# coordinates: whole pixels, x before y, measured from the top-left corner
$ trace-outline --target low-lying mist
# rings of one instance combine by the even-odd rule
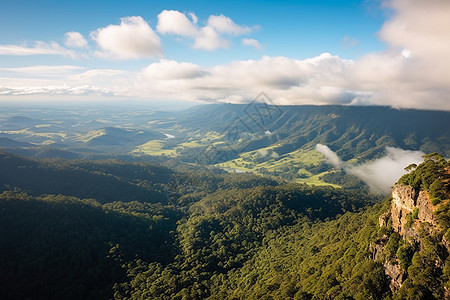
[[[317,144],[316,149],[318,152],[324,155],[328,163],[337,169],[341,169],[348,174],[355,175],[368,185],[371,192],[375,194],[389,194],[393,185],[406,171],[403,169],[411,163],[420,164],[423,160],[422,156],[426,154],[421,151],[415,151],[405,150],[398,148],[390,147],[386,147],[386,155],[383,157],[372,161],[357,165],[353,165],[343,162],[336,153],[331,150],[327,145]]]

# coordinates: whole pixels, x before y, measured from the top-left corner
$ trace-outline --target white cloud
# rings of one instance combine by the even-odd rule
[[[33,55],[57,55],[68,56],[73,58],[77,57],[76,52],[67,49],[60,46],[58,43],[54,42],[47,43],[42,41],[36,41],[34,47],[30,47],[13,45],[0,45],[0,55],[26,56]]]
[[[198,22],[198,19],[196,15],[194,13],[190,12],[191,13],[188,13],[191,18],[192,22],[195,24],[199,23]]]
[[[142,71],[143,75],[147,78],[154,79],[170,80],[175,79],[190,79],[204,76],[208,74],[207,71],[192,63],[187,63],[185,62],[181,63],[171,60],[161,60],[160,62],[151,64]]]
[[[183,13],[173,10],[163,10],[158,16],[157,31],[162,34],[171,34],[191,39],[193,41],[192,48],[211,51],[220,48],[225,48],[229,47],[230,41],[223,36],[228,35],[236,36],[250,33],[252,29],[246,26],[237,25],[232,19],[223,15],[214,16],[214,15],[209,16],[206,26],[200,27],[198,25],[198,19],[196,15],[192,13],[189,13],[191,20]]]
[[[440,63],[439,58],[448,58],[450,54],[450,45],[448,41],[450,40],[450,2],[446,0],[430,0],[426,1],[414,0],[391,0],[385,1],[385,5],[393,11],[393,15],[383,26],[379,34],[381,39],[387,42],[393,47],[406,48],[410,50],[415,55],[417,55],[424,59],[428,58],[432,61]],[[450,64],[447,60],[442,63]]]
[[[356,166],[349,166],[345,167],[346,172],[355,175],[365,182],[369,187],[372,193],[379,194],[386,194],[390,192],[393,185],[405,172],[404,168],[412,163],[419,164],[423,161],[422,157],[424,153],[420,151],[410,151],[391,147],[387,147],[386,150],[387,154],[383,157],[367,163]]]
[[[119,70],[87,70],[83,67],[73,66],[32,66],[20,68],[4,68],[0,69],[0,75],[5,72],[11,72],[25,75],[21,77],[12,76],[0,78],[0,95],[9,99],[19,97],[47,96],[51,97],[58,96],[97,96],[101,97],[108,96],[124,96],[130,88],[130,84],[132,84],[135,73]]]
[[[109,25],[106,27],[98,29],[91,33],[91,37],[95,40],[103,51],[97,53],[99,56],[114,59],[137,59],[147,57],[153,57],[162,55],[162,49],[160,39],[147,23],[140,17],[122,17],[120,25]]]
[[[227,101],[231,99],[235,102],[245,101],[262,91],[269,93],[277,104],[340,104],[363,105],[386,105],[401,108],[436,109],[450,110],[450,102],[448,98],[450,91],[450,42],[450,18],[450,2],[442,0],[419,1],[415,0],[394,0],[386,2],[394,12],[380,31],[380,37],[388,43],[389,48],[383,52],[366,54],[355,60],[347,60],[325,53],[313,58],[301,60],[284,57],[264,57],[259,60],[238,61],[209,68],[210,75],[202,78],[188,79],[173,84],[172,88],[177,88],[176,84],[193,98],[202,99],[209,101]],[[183,14],[178,12],[189,26],[189,35],[178,30],[172,30],[171,33],[193,39],[193,47],[210,50],[229,46],[229,41],[224,38],[217,28],[233,28],[221,19],[207,23],[203,32]],[[344,42],[356,43],[350,38],[344,38]],[[231,34],[232,30],[221,29]],[[254,43],[249,41],[242,42],[246,44]]]
[[[327,162],[337,169],[343,168],[342,167],[342,161],[337,155],[337,154],[332,151],[328,146],[320,144],[316,144],[315,148],[316,150],[317,151],[325,156]]]
[[[250,27],[244,26],[240,26],[233,22],[230,18],[223,15],[215,16],[217,15],[212,15],[208,17],[207,25],[210,27],[216,30],[217,32],[222,33],[233,35],[241,35],[250,33],[252,31]]]
[[[221,37],[218,32],[211,27],[205,26],[199,30],[194,43],[193,48],[197,49],[208,50],[208,51],[215,50],[219,48],[228,48],[230,43],[229,41]]]
[[[35,86],[28,86],[12,88],[4,87],[0,87],[0,96],[31,96],[36,95],[57,96],[64,95],[87,96],[95,95],[100,96],[110,96],[114,94],[107,89],[89,86],[90,85],[80,86],[71,86],[63,84],[65,85]]]
[[[326,145],[318,144],[316,146],[316,150],[324,155],[328,163],[338,169],[342,168],[345,172],[358,177],[368,185],[371,192],[375,194],[387,194],[390,192],[393,185],[405,172],[404,168],[412,163],[419,164],[424,161],[422,157],[425,154],[421,151],[412,151],[391,147],[386,147],[386,154],[384,157],[358,165],[352,165],[348,163],[343,163],[341,159]]]
[[[385,6],[392,10],[392,15],[384,24],[379,33],[380,38],[388,44],[390,48],[387,53],[371,54],[376,57],[377,64],[385,67],[379,72],[367,73],[365,83],[369,80],[374,83],[378,81],[382,84],[371,99],[371,103],[404,107],[409,107],[431,109],[443,109],[450,110],[450,103],[447,98],[450,93],[450,36],[450,1],[444,0],[431,0],[427,1],[413,0],[391,0],[383,2]]]
[[[72,31],[73,32],[69,32],[65,33],[65,44],[67,47],[78,48],[87,48],[88,46],[87,40],[84,37],[81,33]]]
[[[442,0],[421,1],[417,0],[391,0],[386,3],[394,12],[384,24],[379,34],[389,47],[386,51],[366,54],[355,60],[348,60],[326,53],[307,59],[295,59],[287,57],[265,56],[256,60],[239,60],[206,68],[191,63],[162,60],[145,68],[141,72],[109,73],[106,81],[97,76],[90,82],[81,81],[73,83],[82,85],[89,84],[113,90],[116,95],[158,99],[167,98],[239,103],[250,100],[264,90],[278,104],[333,104],[356,105],[386,105],[401,108],[435,109],[450,110],[450,29],[450,2]],[[252,28],[238,25],[225,16],[208,17],[207,23],[202,27],[194,14],[164,10],[158,16],[157,31],[162,34],[171,34],[187,39],[194,48],[212,50],[229,46],[233,35],[248,33]],[[123,18],[120,25],[110,25],[91,34],[103,50],[102,55],[117,59],[151,57],[162,53],[159,38],[141,17]],[[56,43],[39,42],[33,47],[24,47],[12,45],[0,45],[0,55],[26,55],[49,54],[76,57],[81,55]],[[243,39],[241,43],[252,46],[259,45],[252,39]],[[4,75],[2,79],[2,85],[13,82]],[[25,85],[18,78],[14,78],[14,86]],[[73,76],[63,77],[60,79],[75,80]],[[55,85],[62,85],[60,80]]]
[[[158,16],[158,21],[156,29],[158,33],[165,34],[173,34],[182,36],[195,37],[198,33],[198,28],[193,24],[197,24],[197,17],[192,12],[190,15],[193,20],[192,22],[188,19],[186,15],[178,11],[172,10],[163,10]]]
[[[27,75],[50,76],[60,76],[66,74],[70,74],[85,69],[84,67],[69,65],[50,66],[46,65],[40,65],[38,66],[21,67],[15,68],[0,68],[0,72],[3,71],[14,73]]]
[[[260,44],[258,40],[254,39],[253,39],[246,38],[242,39],[242,44],[246,46],[250,46],[255,48],[259,50],[262,49],[262,45]]]

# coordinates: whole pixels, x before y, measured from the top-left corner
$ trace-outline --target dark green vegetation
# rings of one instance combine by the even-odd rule
[[[0,168],[11,176],[1,176],[0,213],[0,292],[3,299],[207,299],[384,299],[392,296],[382,263],[372,259],[372,246],[379,237],[388,236],[386,255],[397,257],[408,272],[409,279],[394,297],[401,299],[412,293],[436,298],[443,293],[443,284],[450,275],[447,261],[437,268],[430,265],[430,260],[441,257],[442,251],[430,235],[424,252],[407,244],[389,227],[378,228],[378,216],[388,209],[389,201],[373,205],[374,199],[355,191],[284,183],[248,174],[224,174],[185,167],[175,171],[152,164],[103,161],[30,160],[5,153],[0,153]],[[448,227],[450,220],[448,207],[442,206],[436,214],[439,222]],[[61,187],[60,176],[67,184]]]
[[[214,105],[197,107],[181,113],[153,113],[138,111],[113,111],[91,110],[74,113],[69,110],[56,120],[52,111],[35,112],[35,117],[0,114],[0,147],[17,154],[0,152],[0,293],[4,299],[293,299],[368,299],[441,298],[450,274],[450,264],[440,241],[443,235],[450,241],[450,231],[439,232],[438,236],[425,230],[420,235],[421,244],[408,243],[388,226],[378,227],[378,217],[389,209],[389,200],[382,203],[365,192],[361,181],[341,170],[334,170],[314,148],[319,143],[328,146],[348,163],[378,158],[384,155],[386,146],[450,155],[450,112],[399,110],[382,107],[303,106],[279,107],[253,104],[247,105]],[[450,223],[446,161],[434,153],[401,180],[419,190],[426,188],[439,207],[434,214],[442,228],[448,228]],[[378,239],[386,239],[384,255],[402,267],[408,276],[401,289],[392,295],[382,260],[373,260],[373,248]],[[303,180],[320,183],[324,181],[340,185],[342,189],[294,183]],[[420,212],[415,210],[408,218],[409,227],[414,228]],[[230,174],[211,166],[250,172]],[[251,172],[272,177],[255,176]]]
[[[444,185],[448,184],[450,180],[450,163],[445,160],[440,154],[434,153],[423,156],[425,162],[417,166],[412,164],[405,169],[409,170],[413,170],[412,172],[404,175],[400,178],[399,183],[411,186],[418,191],[423,190],[427,190],[434,205],[438,204],[441,200],[450,198],[450,195]]]
[[[450,247],[448,243],[450,236],[450,203],[448,199],[450,194],[449,171],[450,161],[446,161],[441,155],[434,153],[423,156],[425,160],[420,166],[413,165],[407,167],[411,172],[400,178],[399,183],[412,186],[418,191],[427,191],[432,201],[432,216],[426,216],[434,221],[421,222],[419,216],[419,208],[415,208],[412,213],[406,216],[407,222],[406,226],[408,229],[402,237],[392,227],[392,217],[379,229],[376,243],[385,245],[383,250],[374,251],[377,262],[383,263],[394,271],[399,264],[400,267],[396,275],[400,278],[402,283],[397,292],[393,295],[392,299],[447,299],[449,293],[445,291],[450,287]],[[439,188],[432,188],[438,180],[441,184]],[[438,199],[432,195],[439,195]]]
[[[175,162],[193,163],[203,165],[215,165],[231,171],[236,170],[274,176],[295,182],[304,182],[317,184],[332,183],[347,187],[360,188],[362,184],[353,177],[333,169],[315,149],[316,143],[326,145],[344,160],[353,164],[381,157],[386,154],[385,148],[389,146],[409,150],[420,150],[426,153],[437,152],[450,157],[450,112],[409,110],[398,110],[386,107],[304,106],[274,106],[258,103],[252,103],[247,105],[220,104],[214,105],[204,105],[177,112],[157,112],[137,107],[68,109],[10,110],[3,109],[0,115],[0,147],[6,151],[35,158],[100,159],[109,159],[113,158],[130,161]]]
[[[249,151],[279,143],[274,149],[279,155],[287,153],[303,147],[313,148],[318,143],[326,145],[336,152],[344,161],[354,158],[372,158],[381,156],[386,146],[396,147],[408,150],[421,150],[426,153],[439,152],[450,157],[450,113],[441,111],[398,110],[386,107],[356,107],[334,106],[282,106],[278,107],[255,103],[248,105],[235,105],[229,104],[194,107],[181,116],[181,122],[187,127],[196,130],[213,129],[217,131],[226,133],[236,127],[238,135],[250,132],[263,135],[251,140],[245,138],[240,148],[236,146],[235,149]],[[271,135],[264,135],[265,130],[270,131]]]
[[[271,292],[275,295],[315,294],[322,295],[323,291],[315,291],[311,285],[300,286],[296,272],[310,271],[302,275],[306,280],[311,276],[321,276],[324,260],[313,268],[301,265],[314,262],[313,256],[328,249],[338,256],[332,242],[320,239],[339,227],[359,236],[359,240],[343,235],[333,235],[332,239],[344,253],[353,245],[355,253],[366,251],[373,228],[366,221],[369,213],[351,213],[374,201],[356,192],[348,192],[327,187],[314,187],[298,184],[285,184],[249,174],[214,174],[209,171],[193,170],[174,171],[151,164],[104,161],[97,162],[52,160],[36,161],[1,152],[0,165],[2,170],[0,204],[0,235],[1,293],[3,299],[76,299],[85,298],[96,299],[136,297],[153,298],[220,298],[233,295],[243,298],[250,288],[254,297]],[[291,281],[286,287],[279,276],[290,276]],[[349,276],[359,276],[355,266],[350,266]],[[269,253],[278,259],[268,261],[263,257]],[[369,218],[376,219],[377,210],[372,209]],[[288,272],[286,267],[296,261],[296,267]],[[364,224],[365,232],[359,232],[359,224]],[[279,278],[268,286],[266,280]],[[310,259],[303,261],[302,255],[311,255]],[[342,216],[338,221],[323,222]],[[262,268],[255,274],[254,265]]]

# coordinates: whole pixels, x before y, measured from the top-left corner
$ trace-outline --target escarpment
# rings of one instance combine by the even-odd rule
[[[406,293],[412,289],[422,292],[425,299],[450,299],[450,202],[449,197],[450,191],[448,162],[443,160],[427,160],[404,178],[394,185],[392,192],[389,209],[379,216],[379,235],[371,247],[371,255],[374,260],[384,264],[385,274],[390,282],[389,286],[394,295],[394,299],[403,299],[409,297]],[[435,189],[434,186],[439,186],[440,190]],[[427,183],[431,181],[434,185]]]
[[[396,184],[393,189],[392,194],[392,198],[390,214],[392,222],[392,226],[395,231],[399,233],[402,237],[406,237],[410,234],[414,234],[416,228],[416,224],[420,226],[424,222],[429,224],[431,226],[438,226],[433,213],[438,208],[432,204],[427,191],[416,191],[413,187],[400,184]]]

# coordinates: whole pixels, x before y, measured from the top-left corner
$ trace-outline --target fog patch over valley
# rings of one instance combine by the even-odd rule
[[[327,163],[328,163],[338,169],[342,168],[342,161],[335,152],[332,151],[328,146],[321,144],[316,144],[315,148],[316,150],[317,151],[325,156]]]
[[[386,147],[386,154],[384,157],[361,164],[357,165],[352,165],[347,163],[343,163],[339,157],[328,146],[320,144],[316,144],[316,150],[324,155],[328,163],[332,165],[337,169],[341,168],[347,173],[356,176],[366,183],[373,194],[387,194],[390,192],[393,185],[405,172],[404,168],[412,163],[419,164],[424,161],[422,157],[425,153],[421,151],[413,151],[392,147]]]

